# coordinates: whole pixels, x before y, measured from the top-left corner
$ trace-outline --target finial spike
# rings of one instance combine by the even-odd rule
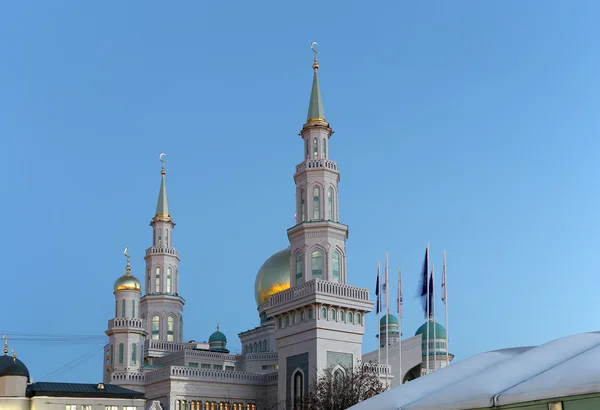
[[[164,175],[166,174],[165,167],[165,162],[167,161],[162,158],[167,155],[165,153],[161,153],[159,156],[159,160],[161,161],[162,165],[161,174]]]
[[[131,271],[130,264],[130,256],[128,253],[129,248],[127,247],[126,247],[123,252],[127,259],[126,268],[126,274],[130,274],[130,269]]]
[[[13,362],[16,362],[16,358],[17,358],[15,349],[13,347],[12,350]]]
[[[219,323],[217,323],[216,330],[219,331],[219,327],[220,329]]]
[[[6,335],[3,335],[2,337],[4,340],[4,347],[3,354],[6,355],[8,354],[8,339]]]
[[[314,54],[314,57],[313,68],[315,71],[319,69],[318,59],[317,56],[319,52],[315,49],[315,46],[319,44],[313,40],[310,47]]]

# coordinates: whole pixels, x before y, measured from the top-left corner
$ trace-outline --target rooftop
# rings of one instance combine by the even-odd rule
[[[69,383],[51,382],[37,382],[29,385],[27,389],[27,397],[39,396],[60,397],[85,397],[96,398],[100,397],[111,398],[138,399],[144,399],[144,393],[124,388],[116,385],[99,383],[100,384]]]

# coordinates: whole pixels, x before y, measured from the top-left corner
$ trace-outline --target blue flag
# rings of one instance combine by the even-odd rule
[[[431,286],[429,278],[428,270],[429,260],[428,247],[426,248],[425,257],[421,273],[420,288],[420,296],[426,319],[427,317],[427,303],[428,287]],[[432,293],[430,290],[429,295],[430,299]]]
[[[377,302],[376,311],[377,315],[381,310],[380,291],[380,277],[379,266],[378,268],[377,277],[375,295],[376,293],[377,298]]]

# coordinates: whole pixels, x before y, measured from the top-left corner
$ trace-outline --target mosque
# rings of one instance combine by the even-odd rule
[[[393,387],[447,365],[453,356],[446,351],[446,330],[430,318],[412,337],[402,340],[400,365],[400,339],[398,319],[392,315],[380,319],[379,346],[388,345],[389,358],[385,349],[362,353],[362,345],[366,316],[374,308],[367,289],[352,286],[347,275],[346,250],[348,227],[339,219],[338,184],[341,176],[338,165],[331,157],[329,142],[333,132],[325,117],[318,77],[319,63],[315,52],[312,85],[307,120],[299,134],[303,141],[301,162],[295,167],[296,201],[295,225],[287,229],[290,246],[270,256],[259,269],[255,281],[255,295],[259,320],[256,327],[238,334],[243,349],[240,354],[231,354],[227,347],[227,336],[217,328],[205,344],[184,338],[184,289],[179,288],[179,254],[172,234],[175,224],[169,210],[164,162],[156,211],[150,223],[152,235],[151,244],[146,250],[144,275],[139,279],[132,274],[126,248],[127,263],[124,274],[114,282],[115,314],[108,322],[106,333],[108,340],[103,357],[103,385],[121,389],[123,394],[143,393],[146,409],[185,410],[244,410],[293,408],[315,380],[319,371],[329,367],[341,372],[359,361],[376,363],[380,359],[379,371],[381,379]],[[29,374],[24,364],[17,369],[12,359],[0,363],[0,396],[7,376],[16,373],[29,380]]]

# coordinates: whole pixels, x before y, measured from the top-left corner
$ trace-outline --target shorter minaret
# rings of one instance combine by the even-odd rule
[[[143,391],[143,379],[142,372],[144,355],[143,350],[144,343],[147,333],[144,321],[140,318],[141,282],[131,274],[130,257],[125,247],[124,254],[127,259],[126,270],[125,274],[116,280],[114,285],[115,305],[115,318],[108,321],[108,328],[105,332],[109,338],[109,343],[106,347],[104,369],[104,383],[116,384],[134,390]]]

